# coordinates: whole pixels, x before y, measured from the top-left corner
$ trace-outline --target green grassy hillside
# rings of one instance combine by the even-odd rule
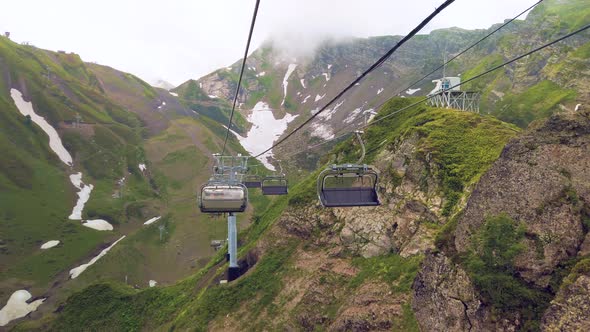
[[[221,321],[229,314],[243,328],[258,330],[272,326],[279,329],[285,327],[272,318],[274,314],[294,320],[299,311],[288,305],[292,299],[284,293],[289,280],[304,273],[297,261],[302,249],[322,256],[325,248],[317,244],[330,230],[317,226],[309,237],[302,238],[280,235],[276,223],[284,211],[308,209],[315,204],[315,173],[292,188],[289,197],[283,197],[271,203],[264,213],[252,215],[252,225],[241,233],[240,257],[245,258],[255,252],[263,251],[262,257],[258,257],[256,264],[246,275],[228,285],[216,285],[214,280],[224,272],[223,252],[219,253],[207,266],[174,286],[138,291],[117,283],[109,283],[93,286],[70,297],[51,327],[55,331],[63,328],[86,329],[187,329],[205,330]],[[415,146],[421,156],[431,155],[440,172],[437,176],[446,195],[463,195],[463,188],[472,185],[497,157],[507,140],[518,132],[517,128],[486,116],[456,111],[416,107],[370,128],[365,135],[369,151],[368,160],[376,162],[385,156],[395,143],[416,135],[420,137]],[[393,293],[403,297],[408,292],[421,259],[421,255],[403,258],[395,253],[368,259],[352,256],[343,257],[357,272],[349,279],[326,275],[318,279],[339,294],[352,294],[377,281],[390,286]],[[348,140],[336,148],[326,159],[344,161],[356,158],[357,148]],[[326,323],[333,319],[346,300],[346,295],[334,295],[337,299],[332,304],[313,308],[328,317]],[[408,303],[405,303],[404,315],[394,321],[394,326],[415,331],[417,326]],[[407,99],[393,99],[381,109],[382,116],[411,102]],[[90,310],[88,302],[101,298],[99,305]],[[184,152],[178,154],[173,158],[186,158]],[[35,325],[22,325],[30,329]]]
[[[144,159],[141,144],[142,120],[106,97],[96,77],[76,55],[49,52],[29,46],[15,44],[2,36],[0,40],[0,61],[5,64],[0,70],[0,146],[5,153],[0,163],[0,184],[2,192],[0,221],[3,225],[0,236],[2,242],[0,284],[0,297],[3,301],[17,285],[44,287],[60,273],[85,257],[104,241],[109,241],[112,236],[80,226],[80,221],[71,221],[67,219],[76,201],[76,194],[68,176],[78,171],[84,172],[83,182],[96,185],[85,210],[84,218],[104,218],[116,225],[128,222],[123,207],[134,201],[155,197],[147,180],[136,174],[137,163]],[[66,168],[49,148],[46,133],[19,113],[10,96],[10,88],[17,88],[32,102],[36,112],[47,120],[60,134],[64,145],[74,159],[74,169]],[[117,179],[132,174],[128,182],[123,199],[114,200],[112,196]],[[58,248],[42,252],[38,249],[41,243],[58,238],[62,243]],[[78,113],[84,123],[79,127],[71,126]]]
[[[49,298],[34,315],[41,316],[51,312],[73,292],[99,281],[126,281],[131,285],[146,287],[148,280],[154,279],[160,284],[170,284],[203,267],[214,252],[209,245],[212,239],[224,239],[226,230],[223,220],[198,213],[195,198],[196,189],[210,177],[211,164],[210,155],[219,151],[225,136],[225,127],[208,117],[186,117],[181,115],[182,106],[174,97],[153,88],[135,76],[104,66],[84,63],[77,55],[52,52],[14,43],[0,36],[0,63],[7,65],[0,66],[0,147],[4,155],[0,160],[0,300],[3,304],[15,290],[26,288],[35,296],[45,295]],[[10,88],[16,88],[32,103],[36,113],[44,117],[58,132],[65,147],[74,158],[73,167],[64,166],[49,147],[47,135],[36,125],[20,114],[10,95]],[[77,189],[70,183],[69,174],[83,172],[82,182],[95,186],[82,214],[83,219],[103,218],[114,226],[114,232],[101,232],[81,226],[81,222],[68,219],[77,198]],[[68,280],[68,270],[84,263],[122,235],[127,236],[113,250],[75,280]],[[229,152],[246,152],[232,136],[229,141]],[[48,240],[62,241],[57,247],[42,251],[39,247]],[[262,208],[270,201],[253,192],[251,197]],[[155,216],[163,217],[151,226],[143,226],[143,222]],[[240,223],[243,228],[248,224],[250,210]],[[157,108],[166,100],[169,107],[161,111]],[[77,115],[81,116],[81,125],[72,125]],[[142,172],[137,166],[145,163],[148,171]],[[159,225],[165,225],[161,240]],[[118,183],[124,177],[124,186]]]

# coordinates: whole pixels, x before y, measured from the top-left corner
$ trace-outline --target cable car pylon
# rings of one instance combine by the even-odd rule
[[[213,171],[213,175],[206,184],[202,185],[199,199],[199,207],[202,213],[228,213],[228,252],[229,258],[228,281],[236,280],[239,276],[239,266],[237,260],[237,223],[235,213],[244,212],[248,203],[248,191],[245,185],[242,183],[244,175],[247,171],[247,162],[249,157],[240,155],[236,156],[223,156],[219,154],[214,154],[213,156],[216,162]]]

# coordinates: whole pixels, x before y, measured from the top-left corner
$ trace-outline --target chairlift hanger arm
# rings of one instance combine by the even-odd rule
[[[360,145],[361,145],[362,153],[357,163],[357,164],[361,164],[365,156],[365,146],[363,141],[361,135],[363,132],[359,130],[357,130],[356,129],[355,134]]]

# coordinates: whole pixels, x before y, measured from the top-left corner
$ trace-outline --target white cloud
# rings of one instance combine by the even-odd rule
[[[160,77],[178,85],[189,78],[196,78],[237,61],[242,55],[255,1],[232,0],[216,1],[194,0],[110,0],[96,1],[60,0],[19,0],[3,2],[0,14],[0,32],[11,31],[14,41],[28,41],[37,47],[78,52],[85,61],[94,61],[133,73],[150,82]],[[321,38],[332,37],[406,34],[444,0],[421,0],[406,2],[383,0],[351,1],[333,0],[275,0],[261,2],[251,51],[271,36],[285,45],[314,47]],[[455,2],[428,26],[425,31],[445,27],[484,28],[513,16],[534,2],[534,0],[518,0],[472,1]]]

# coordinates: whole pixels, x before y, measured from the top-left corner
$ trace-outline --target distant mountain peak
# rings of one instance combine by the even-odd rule
[[[158,79],[151,85],[155,87],[160,88],[167,90],[171,90],[171,89],[175,88],[175,86],[169,82],[165,80],[162,79]]]

